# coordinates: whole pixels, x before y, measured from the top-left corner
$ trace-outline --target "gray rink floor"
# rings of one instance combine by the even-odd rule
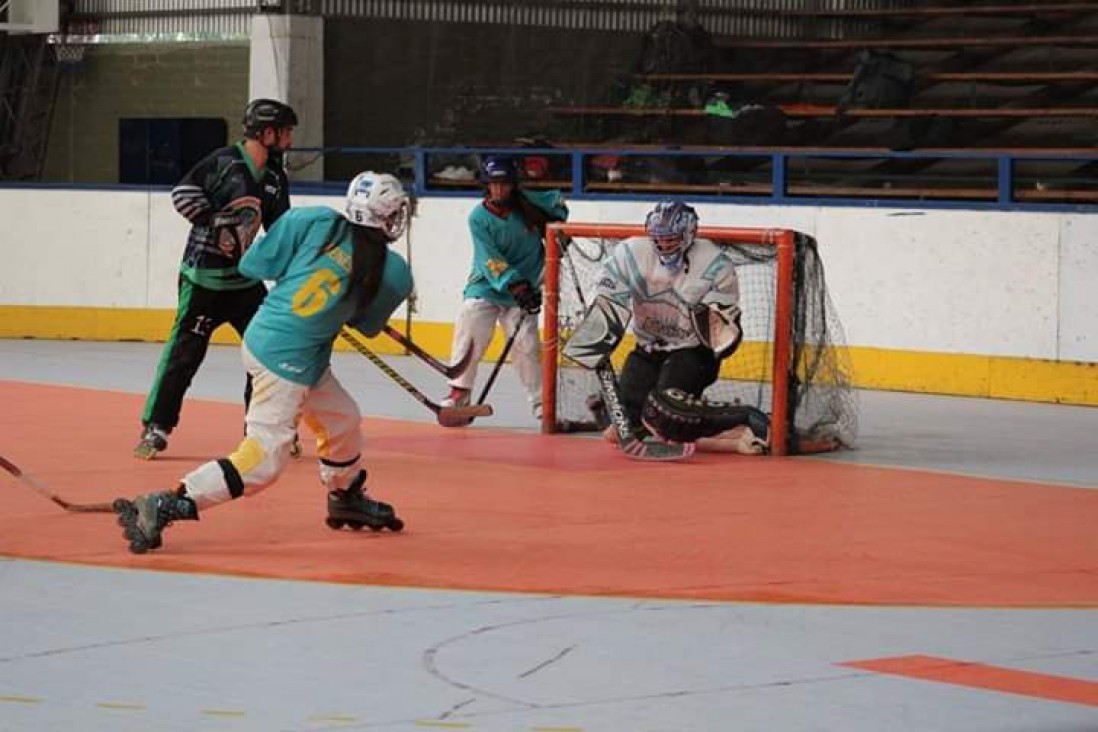
[[[721,730],[994,732],[1019,730],[1079,732],[1098,730],[1098,707],[877,674],[840,665],[844,662],[918,654],[970,661],[1098,683],[1098,610],[943,609],[657,601],[368,587],[97,568],[0,558],[0,732],[42,730],[535,730],[549,732]],[[1084,489],[1098,487],[1098,409],[879,393],[862,394],[862,434],[860,448],[824,459],[1059,483]],[[0,379],[141,392],[149,386],[160,345],[0,340]],[[413,419],[432,417],[357,354],[337,354],[335,369],[369,415]],[[238,401],[243,381],[237,348],[214,347],[191,391],[196,398]],[[494,390],[492,426],[536,429],[509,367]],[[412,359],[392,358],[390,362],[415,383],[444,391],[441,379]]]

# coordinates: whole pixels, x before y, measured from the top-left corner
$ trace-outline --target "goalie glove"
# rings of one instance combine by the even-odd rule
[[[721,306],[709,304],[695,306],[691,311],[691,318],[696,333],[702,344],[712,349],[717,359],[722,360],[734,354],[742,341],[741,313],[737,305]]]

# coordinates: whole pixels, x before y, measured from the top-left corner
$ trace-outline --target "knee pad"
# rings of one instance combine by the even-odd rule
[[[711,401],[690,395],[679,389],[666,389],[661,391],[654,390],[648,394],[642,410],[642,422],[652,432],[663,439],[675,442],[693,442],[701,438],[713,436],[742,425],[747,425],[760,440],[768,441],[770,420],[768,416],[757,408],[727,402]]]
[[[361,468],[360,457],[356,456],[353,460],[347,463],[336,464],[321,458],[320,465],[320,480],[328,491],[343,491],[351,488],[354,484],[358,483],[360,487],[366,482],[366,471]]]

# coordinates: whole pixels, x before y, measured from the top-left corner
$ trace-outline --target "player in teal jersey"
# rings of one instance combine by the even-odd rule
[[[263,226],[266,231],[290,208],[287,178],[280,161],[284,151],[290,148],[297,115],[290,106],[271,99],[257,99],[248,104],[242,121],[244,140],[212,152],[193,167],[170,193],[175,209],[192,224],[179,272],[177,313],[142,413],[142,435],[134,451],[135,458],[151,459],[167,447],[168,436],[178,423],[184,396],[206,355],[212,332],[226,322],[242,335],[266,294],[264,283],[239,273],[238,262]],[[251,379],[245,384],[245,406],[251,395]]]
[[[489,344],[497,321],[509,336],[514,335],[512,361],[526,390],[535,417],[541,417],[541,370],[537,315],[541,306],[540,286],[545,260],[543,241],[547,222],[567,220],[568,210],[558,190],[530,191],[521,187],[518,167],[514,159],[506,156],[488,156],[482,165],[481,179],[485,186],[485,197],[468,216],[468,224],[473,246],[472,268],[464,291],[464,302],[456,320],[451,354],[461,354],[471,349],[470,367],[450,381],[451,393],[441,402],[443,406],[464,406],[469,404],[478,364]]]
[[[329,365],[334,341],[344,324],[350,323],[370,337],[378,334],[391,315],[412,291],[412,276],[406,261],[388,246],[406,230],[410,201],[393,175],[364,172],[351,181],[343,214],[327,207],[295,208],[285,214],[241,259],[239,267],[243,276],[276,282],[243,336],[242,357],[256,390],[246,413],[246,437],[230,456],[205,463],[183,477],[176,489],[115,501],[115,508],[132,552],[141,553],[160,547],[162,529],[174,520],[197,519],[199,511],[262,490],[277,480],[288,462],[298,422],[303,420],[317,437],[320,481],[328,490],[328,526],[399,530],[404,526],[390,505],[367,497],[365,490],[366,471],[361,467],[361,414],[355,401],[335,377]]]

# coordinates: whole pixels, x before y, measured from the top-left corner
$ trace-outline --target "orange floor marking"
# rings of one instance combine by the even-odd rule
[[[906,656],[847,662],[838,665],[886,674],[1052,700],[1098,707],[1098,683],[1074,678],[1029,672],[982,664],[921,655]]]
[[[484,429],[444,429],[435,424],[367,418],[365,459],[372,493],[395,504],[408,526],[403,534],[334,532],[324,527],[325,499],[307,443],[305,459],[292,463],[278,483],[258,495],[204,513],[201,521],[176,523],[166,531],[164,549],[146,556],[130,555],[112,516],[67,514],[19,482],[0,474],[0,554],[101,565],[366,584],[660,598],[939,606],[1098,607],[1098,490],[805,460],[702,454],[684,463],[650,464],[626,460],[596,438]],[[142,395],[0,381],[0,452],[72,502],[98,502],[169,487],[198,464],[231,451],[241,437],[242,407],[229,403],[188,401],[168,452],[150,463],[132,459]]]

